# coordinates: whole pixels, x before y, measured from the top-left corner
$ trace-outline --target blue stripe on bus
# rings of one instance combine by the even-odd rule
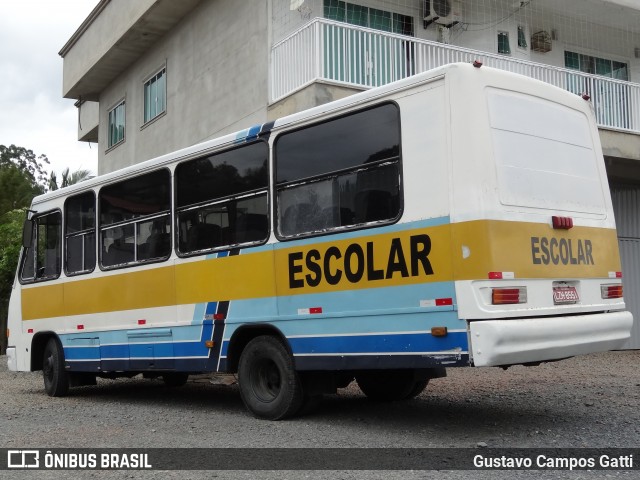
[[[317,354],[357,354],[372,353],[376,354],[385,353],[429,353],[438,352],[447,353],[467,351],[467,332],[450,332],[444,337],[434,337],[429,333],[422,333],[392,334],[342,336],[288,338],[294,355]]]

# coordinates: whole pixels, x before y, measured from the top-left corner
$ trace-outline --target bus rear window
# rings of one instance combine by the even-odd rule
[[[490,90],[488,96],[489,114],[500,196],[502,205],[601,215],[605,214],[604,196],[588,118],[582,113],[540,98],[506,91]]]

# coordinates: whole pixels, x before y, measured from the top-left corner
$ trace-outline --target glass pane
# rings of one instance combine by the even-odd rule
[[[350,24],[367,27],[369,26],[368,15],[368,8],[357,5],[347,4],[346,7],[346,22]]]
[[[610,60],[599,58],[595,59],[596,74],[604,76],[611,77],[612,75],[612,63]]]
[[[95,228],[95,197],[92,191],[87,193],[69,198],[65,204],[65,209],[66,223],[65,234],[69,235],[84,230]]]
[[[619,62],[613,61],[612,64],[612,77],[620,80],[629,81],[628,68],[627,64]]]
[[[157,83],[158,83],[157,95],[158,99],[157,114],[159,114],[165,111],[166,99],[166,71],[161,72],[161,73]]]
[[[182,163],[176,169],[177,206],[182,207],[223,198],[233,195],[268,188],[268,145],[264,142],[257,142],[252,144],[210,156]]]
[[[102,265],[106,267],[133,262],[135,259],[135,224],[129,224],[127,225],[105,229],[102,233]]]
[[[144,87],[144,121],[145,123],[149,121],[151,117],[150,108],[151,99],[150,92],[150,84],[151,83],[147,82]]]
[[[155,79],[151,81],[150,88],[150,119],[153,118],[157,115],[157,83]]]
[[[213,249],[238,244],[253,242],[261,242],[267,239],[269,230],[267,193],[239,200],[232,200],[184,212],[178,213],[179,231],[179,250],[183,253],[188,253]]]
[[[410,36],[414,36],[413,17],[394,13],[393,16],[393,27],[392,32],[400,34]]]
[[[509,37],[508,32],[499,32],[498,35],[498,53],[506,54],[510,54],[511,52],[509,42]]]
[[[66,242],[66,271],[70,273],[79,272],[84,270],[83,261],[84,235],[77,235],[75,236],[67,237]]]
[[[379,10],[371,8],[369,11],[369,26],[372,28],[383,31],[392,31],[391,13],[386,11]]]
[[[517,30],[518,34],[518,46],[522,48],[526,48],[527,44],[525,32],[524,28],[520,26],[519,25]]]
[[[589,56],[580,54],[579,56],[580,58],[580,69],[582,72],[594,74],[595,72],[595,61],[594,57]]]
[[[324,0],[324,17],[328,19],[344,22],[346,17],[346,9],[345,2],[336,0]]]
[[[170,255],[171,248],[170,227],[170,216],[167,215],[161,218],[157,218],[144,222],[140,222],[136,224],[137,253],[137,260],[146,260],[166,257]]]
[[[565,51],[565,66],[566,68],[579,70],[580,66],[579,54],[573,52]]]
[[[83,269],[87,271],[95,269],[96,257],[96,237],[95,233],[90,233],[85,235],[84,236],[84,262]]]
[[[400,144],[399,111],[395,104],[386,104],[381,106],[281,135],[276,141],[275,149],[276,155],[276,171],[277,183],[281,184],[354,167],[381,160],[399,157]]]
[[[37,278],[57,277],[60,273],[61,261],[61,217],[60,213],[55,213],[37,218],[37,245],[36,274]]]
[[[36,228],[33,229],[32,243],[32,247],[27,249],[23,253],[23,261],[22,265],[21,278],[24,280],[32,280],[35,276],[34,262],[35,240]]]
[[[119,222],[130,220],[135,218],[167,211],[170,209],[170,174],[168,170],[163,169],[104,187],[100,192],[100,224],[104,226]]]
[[[340,227],[347,227],[377,221],[391,220],[398,216],[400,204],[399,168],[397,162],[378,166],[368,170],[348,173],[280,190],[278,196],[279,234],[285,236],[324,231]]]

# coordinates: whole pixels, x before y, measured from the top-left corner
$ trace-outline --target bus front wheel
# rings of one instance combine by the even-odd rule
[[[296,414],[301,408],[304,396],[299,376],[295,370],[292,357],[280,340],[272,336],[264,335],[255,338],[248,343],[241,354],[238,369],[238,381],[242,400],[250,412],[257,417],[272,420],[279,420]]]
[[[408,400],[417,396],[426,388],[430,377],[422,371],[409,369],[401,370],[374,370],[362,372],[355,376],[358,385],[364,394],[370,399],[378,401],[389,401]]]
[[[60,343],[54,338],[50,338],[47,343],[44,350],[42,367],[45,390],[49,396],[56,397],[67,395],[69,388],[69,376],[64,367],[64,354]]]

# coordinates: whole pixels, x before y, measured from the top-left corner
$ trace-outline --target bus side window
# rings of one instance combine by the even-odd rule
[[[306,235],[351,229],[373,223],[391,223],[399,218],[401,205],[400,162],[400,121],[398,107],[392,103],[387,103],[372,108],[282,134],[276,140],[275,146],[276,168],[276,206],[278,223],[277,232],[280,238],[285,239]]]
[[[168,259],[171,254],[171,177],[168,169],[161,169],[103,187],[99,194],[100,216],[99,236],[101,266],[105,268],[122,267],[150,261],[160,261]]]
[[[178,250],[181,255],[200,254],[213,250],[227,249],[237,245],[258,244],[267,240],[269,233],[268,200],[268,145],[261,140],[250,144],[181,163],[175,168],[178,229]]]
[[[94,270],[96,261],[95,208],[95,194],[91,191],[67,199],[65,206],[65,272],[70,275],[90,272]]]
[[[36,281],[53,279],[59,277],[61,268],[61,212],[53,212],[51,213],[34,217],[33,239],[30,246],[23,254],[23,258],[20,277],[22,281],[26,283]]]

